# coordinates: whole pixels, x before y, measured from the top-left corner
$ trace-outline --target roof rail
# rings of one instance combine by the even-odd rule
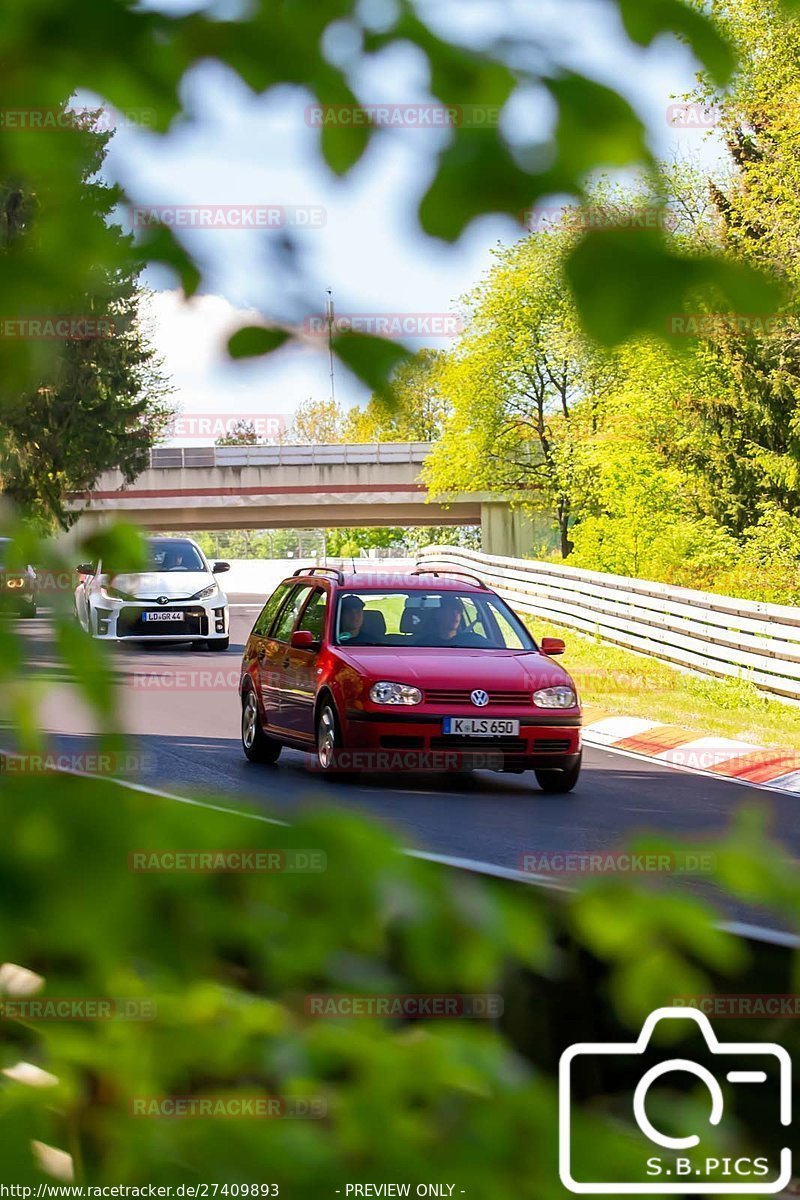
[[[415,576],[430,575],[438,578],[441,576],[446,577],[463,578],[475,583],[486,589],[488,585],[478,576],[468,572],[455,569],[437,570],[421,568],[416,568],[409,573]]]
[[[339,584],[344,583],[344,574],[339,568],[314,566],[299,568],[293,572],[293,577],[308,575],[309,576],[320,575],[333,576]]]

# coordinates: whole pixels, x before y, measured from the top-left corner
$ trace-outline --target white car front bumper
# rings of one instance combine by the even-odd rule
[[[91,633],[95,638],[114,641],[160,641],[183,642],[222,640],[229,637],[229,611],[227,596],[221,592],[216,595],[200,600],[171,600],[164,604],[151,601],[124,601],[107,597],[93,598],[91,608]]]

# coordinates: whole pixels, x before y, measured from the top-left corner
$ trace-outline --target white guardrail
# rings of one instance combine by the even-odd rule
[[[435,570],[459,569],[476,574],[517,609],[687,669],[711,675],[747,680],[768,693],[800,701],[800,608],[745,600],[648,581],[575,568],[556,563],[498,557],[456,547],[436,546],[421,550],[418,565]]]
[[[285,466],[414,463],[423,463],[430,452],[430,443],[348,443],[334,444],[168,447],[154,448],[150,453],[150,467],[156,469],[262,466]]]

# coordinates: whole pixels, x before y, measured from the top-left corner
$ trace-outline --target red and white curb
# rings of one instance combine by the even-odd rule
[[[653,759],[664,764],[732,780],[800,794],[800,751],[787,748],[768,748],[713,735],[703,736],[694,731],[641,718],[608,716],[592,720],[583,727],[583,741],[589,745],[621,751]]]

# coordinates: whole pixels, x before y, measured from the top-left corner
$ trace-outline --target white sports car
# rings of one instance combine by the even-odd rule
[[[229,648],[229,603],[215,576],[230,569],[228,563],[217,562],[211,567],[197,543],[187,538],[148,538],[150,569],[138,574],[104,574],[102,563],[80,565],[77,569],[81,576],[75,595],[76,616],[84,631],[97,638],[115,641],[164,641],[190,643],[221,651]]]

